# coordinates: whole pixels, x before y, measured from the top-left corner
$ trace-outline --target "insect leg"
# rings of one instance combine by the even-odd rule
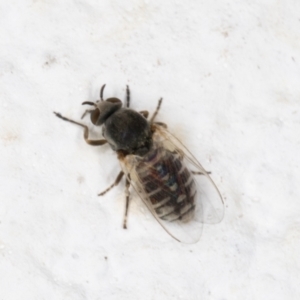
[[[124,174],[124,172],[122,171],[118,174],[117,178],[116,178],[114,183],[105,190],[102,192],[97,195],[99,196],[103,196],[105,194],[114,187],[118,185],[122,178]]]
[[[81,123],[74,121],[63,116],[59,113],[55,112],[54,113],[57,117],[63,119],[61,120],[67,121],[80,126],[84,128],[84,138],[87,143],[91,145],[96,146],[102,145],[107,143],[108,142],[104,139],[98,140],[92,140],[88,139],[89,130],[87,126]]]
[[[127,218],[128,214],[129,204],[130,198],[129,200],[130,194],[129,190],[130,184],[130,179],[126,178],[126,202],[124,218],[123,224],[123,228],[126,229],[127,229]]]
[[[130,90],[128,85],[126,85],[126,107],[128,107],[129,109],[130,105]]]
[[[164,128],[167,128],[167,125],[165,123],[161,122],[154,122],[154,124],[161,126]]]
[[[83,114],[81,118],[82,120],[86,115],[88,113],[90,113],[94,111],[94,109],[87,109]]]
[[[156,109],[153,115],[150,120],[150,123],[154,123],[153,122],[158,113],[162,102],[162,98],[160,98],[158,102],[157,108]]]
[[[207,174],[209,175],[212,173],[210,172],[205,172],[207,173],[200,172],[192,171],[191,170],[192,174],[197,175],[203,175]]]
[[[144,117],[147,119],[149,114],[149,112],[145,110],[146,111],[140,111],[139,113]]]

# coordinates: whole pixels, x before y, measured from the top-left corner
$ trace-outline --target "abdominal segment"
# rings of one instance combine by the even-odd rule
[[[196,189],[192,174],[191,173],[184,164],[181,155],[176,152],[172,152],[163,148],[159,148],[157,149],[152,149],[139,163],[136,170],[139,176],[146,199],[150,202],[152,207],[160,219],[168,221],[177,221],[188,222],[193,218],[195,210],[195,203]]]

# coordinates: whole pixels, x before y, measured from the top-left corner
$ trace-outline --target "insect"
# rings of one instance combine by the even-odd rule
[[[130,91],[128,85],[126,89],[126,106],[122,107],[123,103],[119,98],[113,98],[103,99],[104,85],[100,88],[100,100],[94,102],[84,101],[82,105],[89,105],[94,108],[86,110],[82,116],[83,119],[89,113],[91,121],[95,126],[102,126],[102,134],[105,139],[93,140],[89,139],[89,130],[87,126],[81,123],[62,116],[60,113],[54,112],[57,117],[82,127],[84,131],[84,138],[87,143],[94,146],[99,146],[107,144],[116,152],[121,166],[121,170],[113,184],[98,195],[101,196],[118,184],[125,174],[126,190],[126,203],[123,227],[127,228],[127,219],[129,204],[129,187],[132,186],[159,224],[176,240],[185,243],[194,243],[198,241],[201,235],[203,223],[217,223],[222,220],[224,212],[224,204],[220,193],[208,173],[190,152],[182,145],[180,141],[169,132],[165,123],[157,122],[156,118],[162,103],[162,97],[158,102],[157,107],[150,120],[148,111],[137,111],[130,109]]]

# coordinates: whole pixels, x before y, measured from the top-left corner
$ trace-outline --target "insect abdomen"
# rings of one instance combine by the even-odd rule
[[[163,148],[151,150],[139,165],[137,169],[145,193],[157,215],[160,218],[167,221],[174,221],[179,220],[183,222],[187,222],[193,218],[195,210],[195,200],[196,190],[193,176],[183,163],[182,158],[178,153],[172,152]]]

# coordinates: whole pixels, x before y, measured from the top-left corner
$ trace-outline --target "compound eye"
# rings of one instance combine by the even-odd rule
[[[97,125],[97,122],[100,116],[100,110],[97,108],[91,112],[91,122],[95,125]]]

